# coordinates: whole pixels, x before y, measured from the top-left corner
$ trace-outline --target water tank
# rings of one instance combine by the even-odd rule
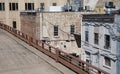
[[[113,2],[106,2],[105,5],[106,8],[115,8],[115,7]]]

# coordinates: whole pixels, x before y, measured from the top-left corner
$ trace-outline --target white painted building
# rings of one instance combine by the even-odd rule
[[[120,15],[116,14],[89,14],[87,15],[83,15],[82,24],[81,29],[82,27],[81,36],[81,42],[82,40],[81,47],[84,51],[85,49],[86,57],[86,61],[110,73],[111,74],[120,74],[120,69],[119,71],[120,67]]]

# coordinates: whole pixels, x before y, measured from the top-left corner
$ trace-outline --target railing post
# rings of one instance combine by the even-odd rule
[[[13,31],[15,32],[15,36],[17,36],[17,30]]]
[[[69,57],[69,61],[71,64],[72,60],[72,57]]]
[[[42,41],[42,48],[44,48],[44,43]]]
[[[38,40],[36,40],[36,45],[38,45]]]
[[[31,36],[31,41],[33,44],[33,38]]]
[[[55,58],[56,62],[60,61],[58,60],[59,58],[59,54],[60,52],[57,48],[56,51],[56,60]]]
[[[51,52],[51,46],[49,46],[49,52]]]
[[[33,41],[33,38],[31,37],[29,37],[29,45],[33,46],[32,45]]]

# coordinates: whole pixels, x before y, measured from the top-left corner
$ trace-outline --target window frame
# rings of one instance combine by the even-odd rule
[[[9,3],[9,10],[12,11],[18,11],[18,3]]]
[[[17,27],[17,22],[15,21],[13,21],[13,28],[16,29]]]
[[[5,11],[5,3],[4,2],[0,2],[0,11]]]
[[[111,59],[110,58],[105,56],[104,59],[104,66],[109,67],[110,69],[111,65]]]
[[[58,25],[54,25],[54,36],[59,36],[59,34]]]
[[[75,25],[70,25],[70,34],[74,34],[75,32]]]
[[[25,3],[25,10],[34,10],[34,5],[36,4],[32,3]]]
[[[85,42],[89,42],[89,31],[85,31]]]
[[[52,3],[52,6],[57,6],[57,3]]]
[[[40,8],[43,10],[45,7],[45,3],[40,3]]]
[[[111,45],[110,35],[105,34],[104,37],[104,47],[105,49],[109,49]]]
[[[94,44],[100,45],[99,44],[99,33],[94,33]]]

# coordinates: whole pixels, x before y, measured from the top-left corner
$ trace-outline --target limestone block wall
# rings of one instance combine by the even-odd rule
[[[78,48],[76,42],[74,38],[74,35],[71,35],[70,32],[70,25],[75,25],[75,33],[80,33],[81,27],[81,21],[80,21],[81,19],[80,14],[81,16],[81,12],[42,12],[44,13],[40,12],[35,12],[36,15],[32,15],[26,14],[26,11],[25,14],[21,14],[21,30],[25,33],[29,34],[29,35],[39,39],[42,40],[46,40],[46,44],[47,43],[66,52],[71,53],[77,53],[79,56],[80,52],[80,48]],[[58,30],[58,36],[54,36],[54,25],[57,25],[59,29]],[[68,40],[69,38],[70,42],[65,41]],[[47,37],[43,37],[45,36],[47,35]]]
[[[51,7],[53,3],[55,3],[59,6],[64,6],[66,4],[67,0],[0,0],[0,3],[5,3],[5,11],[0,11],[0,15],[1,17],[0,18],[0,22],[2,22],[12,27],[13,27],[13,21],[15,21],[17,26],[16,30],[17,29],[20,30],[21,29],[20,16],[20,12],[24,10],[25,10],[25,3],[34,3],[34,9],[36,10],[40,7],[40,3],[44,3],[45,5],[45,10],[47,10],[50,5]],[[9,10],[9,3],[18,3],[18,10],[12,11]]]

